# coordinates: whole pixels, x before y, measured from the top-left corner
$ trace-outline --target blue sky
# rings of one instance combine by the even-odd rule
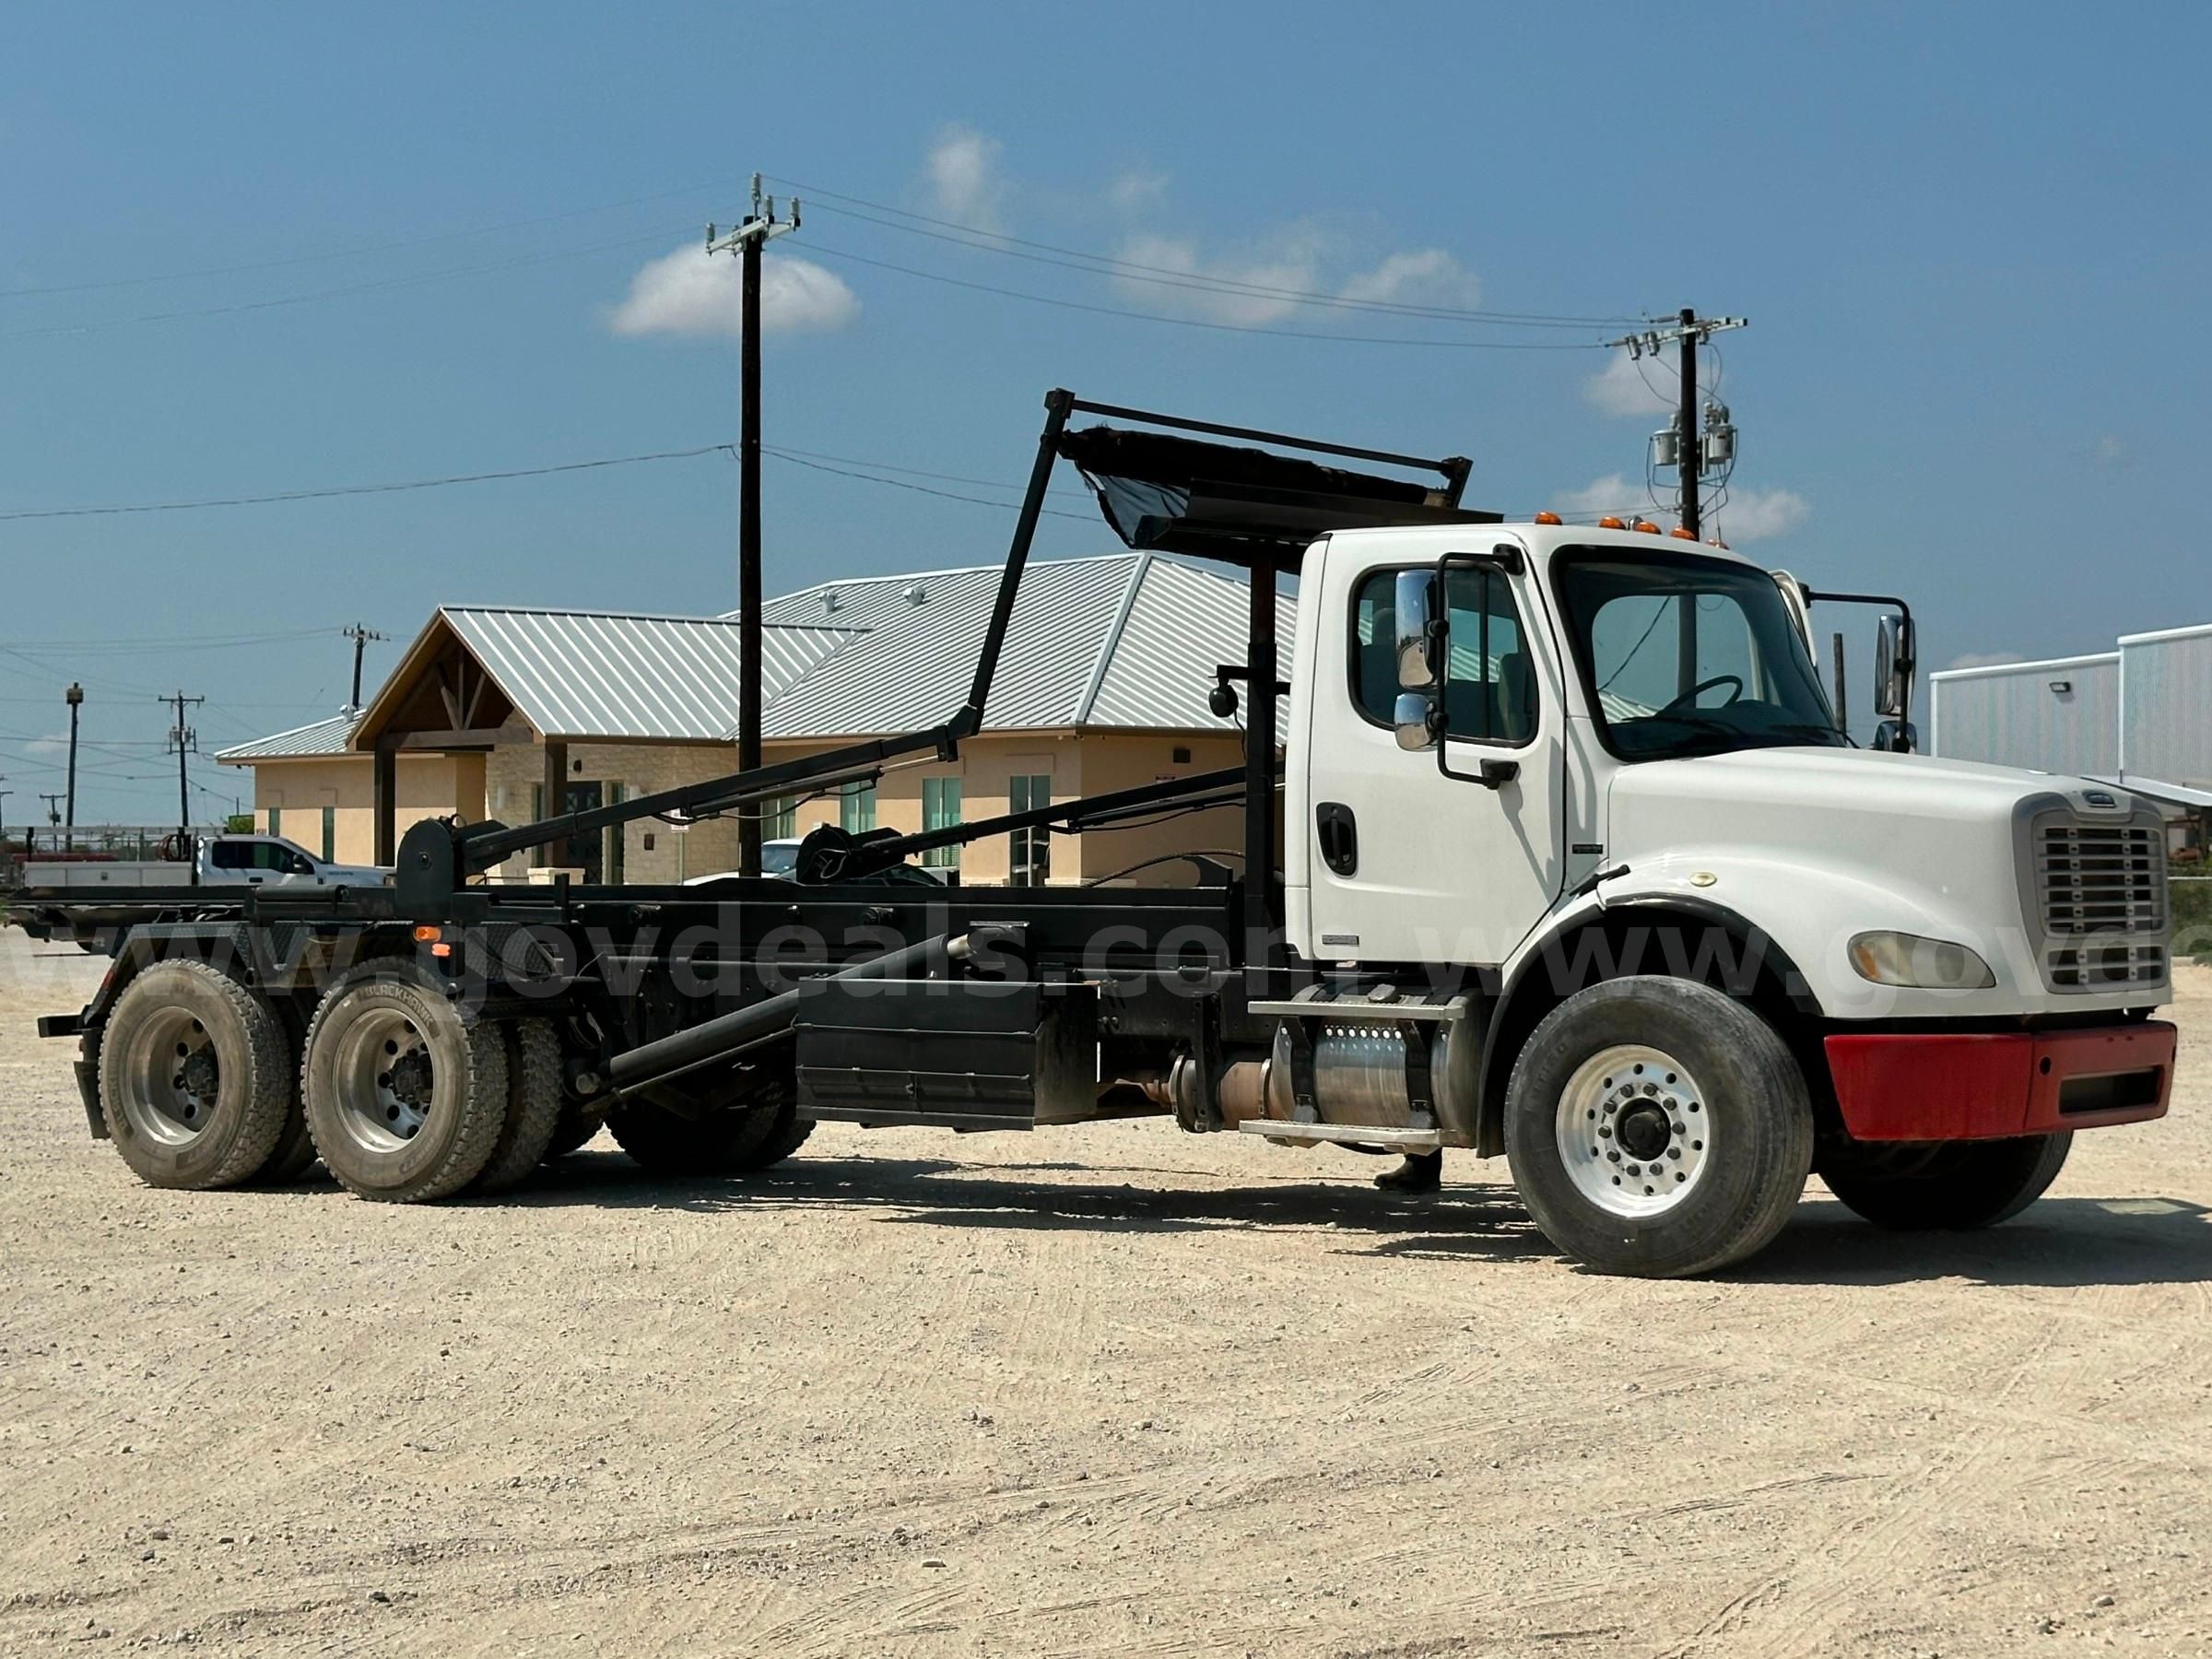
[[[1724,341],[1725,397],[1743,432],[1731,540],[1820,584],[1904,590],[1921,609],[1927,662],[2099,649],[2118,632],[2212,618],[2194,490],[2206,433],[2200,299],[2212,284],[2212,145],[2198,84],[2212,33],[2198,7],[1699,7],[1690,44],[1668,43],[1650,7],[1368,6],[1022,7],[789,5],[618,8],[547,3],[526,7],[17,7],[1,50],[0,513],[271,493],[689,449],[735,437],[736,358],[716,324],[725,297],[683,262],[648,272],[740,211],[749,171],[1039,242],[1249,284],[1406,303],[1584,317],[1699,308],[1753,319]],[[839,212],[825,195],[775,251],[778,328],[763,356],[771,444],[1010,485],[1023,477],[1045,387],[1477,460],[1469,500],[1518,515],[1641,476],[1658,406],[1625,408],[1597,328],[1511,329],[1135,283],[922,237]],[[174,811],[155,690],[202,692],[205,748],[310,720],[343,700],[352,620],[405,639],[441,600],[701,611],[735,603],[735,466],[715,455],[500,483],[223,510],[0,521],[0,814],[14,822],[59,780],[60,688],[74,674],[88,688],[81,818],[160,818]],[[765,513],[771,590],[846,573],[995,560],[1011,513],[769,461]],[[855,263],[853,255],[1055,300],[1277,331],[1212,330],[1030,303]],[[1106,550],[1103,525],[1051,519],[1043,552]],[[1414,347],[1285,337],[1300,331],[1421,338]],[[209,802],[244,781],[203,760]]]

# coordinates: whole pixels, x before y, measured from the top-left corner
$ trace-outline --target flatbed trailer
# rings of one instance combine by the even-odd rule
[[[1865,1214],[1895,1225],[1985,1225],[2047,1186],[2075,1129],[2157,1116],[2171,1085],[2172,1028],[2147,1018],[2165,992],[2162,848],[2126,797],[1847,749],[1809,668],[1802,587],[1715,549],[1651,540],[1656,526],[1582,531],[1463,508],[1467,462],[1367,450],[1086,401],[1055,390],[967,700],[930,726],[521,827],[431,819],[406,831],[390,887],[196,895],[184,913],[173,890],[26,893],[33,931],[111,943],[115,962],[90,1005],[40,1026],[75,1039],[88,1124],[155,1184],[212,1187],[324,1165],[359,1195],[406,1202],[508,1187],[604,1124],[648,1168],[744,1174],[788,1157],[818,1120],[1006,1131],[1145,1113],[1306,1147],[1510,1156],[1535,1219],[1562,1249],[1614,1272],[1691,1274],[1738,1261],[1774,1236],[1812,1168]],[[1047,484],[1059,462],[1075,464],[1130,546],[1234,564],[1250,576],[1245,659],[1193,667],[1245,724],[1242,766],[920,834],[813,832],[794,880],[733,877],[703,886],[488,885],[485,873],[512,854],[642,818],[758,811],[768,799],[954,757],[982,724]],[[941,888],[911,863],[935,847],[1023,830],[1065,831],[1233,804],[1244,814],[1242,866],[1224,886]],[[1577,607],[1618,602],[1679,620],[1681,665],[1651,702],[1623,699],[1590,657],[1613,647]],[[1869,900],[1860,843],[1884,824],[1916,826],[1947,789],[1959,804],[1936,853],[1900,843],[1899,860],[1969,859],[1972,877]],[[1698,614],[1736,605],[1743,661],[1708,677]],[[1277,582],[1303,572],[1295,684],[1277,661]],[[1909,732],[1911,631],[1891,627],[1886,709]],[[1942,1097],[1923,1110],[1897,1100],[1923,1065],[1941,1067]]]

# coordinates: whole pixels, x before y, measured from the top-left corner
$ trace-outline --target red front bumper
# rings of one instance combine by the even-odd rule
[[[2155,1119],[2167,1112],[2176,1046],[2176,1028],[2171,1023],[2149,1021],[2039,1033],[1970,1034],[1939,1032],[1830,1035],[1824,1047],[1845,1127],[1853,1138],[1865,1141],[1929,1141],[1998,1138]]]

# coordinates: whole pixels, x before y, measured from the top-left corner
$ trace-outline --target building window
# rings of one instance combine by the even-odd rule
[[[877,786],[872,782],[847,785],[841,794],[841,826],[847,833],[857,835],[874,830],[877,827]]]
[[[625,879],[626,825],[616,824],[605,830],[605,844],[603,856],[604,878],[608,885],[621,885]],[[606,785],[606,799],[608,806],[620,805],[626,797],[624,786],[619,782],[609,782]]]
[[[924,832],[952,828],[962,823],[962,780],[957,776],[923,779],[923,829]],[[926,850],[923,861],[927,866],[959,868],[961,848],[956,844]]]
[[[335,862],[335,806],[326,806],[322,808],[322,857],[326,862]]]
[[[267,832],[271,837],[282,836],[282,808],[275,806],[267,808]]]
[[[1015,886],[1034,887],[1046,885],[1050,872],[1051,830],[1041,826],[1016,830],[1012,835],[1010,883]],[[1019,814],[1047,807],[1052,804],[1050,774],[1014,775],[1009,781],[1009,813]]]
[[[761,804],[761,836],[763,841],[794,838],[797,834],[796,822],[799,796],[780,796],[771,798]]]

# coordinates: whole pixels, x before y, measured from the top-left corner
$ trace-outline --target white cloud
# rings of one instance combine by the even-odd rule
[[[1732,490],[1720,512],[1710,516],[1712,525],[1723,538],[1730,542],[1748,542],[1785,535],[1800,526],[1810,514],[1810,505],[1804,497],[1787,488]]]
[[[1443,306],[1472,306],[1480,300],[1480,283],[1474,274],[1465,269],[1453,255],[1438,248],[1393,253],[1371,270],[1354,276],[1339,289],[1342,299]]]
[[[1641,359],[1632,359],[1624,348],[1610,353],[1605,371],[1584,382],[1584,395],[1591,404],[1606,414],[1620,417],[1646,417],[1672,409],[1678,394],[1678,381],[1673,350],[1664,350],[1655,360],[1648,352]]]
[[[942,129],[925,158],[924,173],[935,207],[945,218],[979,229],[996,232],[1006,229],[1004,208],[1007,191],[1000,171],[1001,144],[996,140],[957,123]]]
[[[1947,670],[1959,670],[1998,665],[2024,660],[2016,653],[2000,651],[1989,653],[1970,653],[1959,655],[1946,665]]]
[[[1571,519],[1611,514],[1624,517],[1651,511],[1642,481],[1630,482],[1623,474],[1616,473],[1601,477],[1583,488],[1558,492],[1552,499],[1553,510]],[[1647,502],[1639,508],[1638,501]]]
[[[1784,535],[1801,525],[1810,514],[1810,505],[1803,496],[1786,488],[1762,489],[1732,489],[1720,511],[1707,512],[1707,534],[1716,534],[1733,545]],[[1643,483],[1615,472],[1594,480],[1586,487],[1557,492],[1552,500],[1553,510],[1572,520],[1609,514],[1630,518],[1642,515],[1659,522],[1669,517],[1661,508],[1652,505]]]
[[[690,246],[647,264],[633,278],[629,295],[613,313],[609,324],[617,335],[738,335],[740,325],[740,259],[733,253],[708,255],[700,246]],[[859,300],[839,276],[809,261],[777,252],[764,257],[761,289],[761,324],[764,332],[822,331],[844,326],[858,313]]]
[[[2116,466],[2125,464],[2128,458],[2128,449],[2124,440],[2114,434],[2107,434],[2099,438],[2092,447],[2091,457],[2099,465]]]
[[[1316,228],[1303,223],[1288,227],[1264,241],[1223,254],[1204,255],[1191,240],[1157,235],[1137,236],[1125,241],[1118,253],[1121,260],[1180,275],[1240,285],[1245,288],[1313,290],[1320,287],[1320,258],[1325,241]],[[1292,300],[1277,293],[1169,286],[1125,276],[1116,279],[1126,294],[1154,309],[1248,326],[1277,322],[1300,309]]]
[[[1131,170],[1118,174],[1107,187],[1106,199],[1112,207],[1126,213],[1134,213],[1157,206],[1164,200],[1170,182],[1166,174]]]
[[[57,732],[26,742],[23,746],[26,754],[42,756],[58,756],[66,754],[68,745],[65,733]]]

